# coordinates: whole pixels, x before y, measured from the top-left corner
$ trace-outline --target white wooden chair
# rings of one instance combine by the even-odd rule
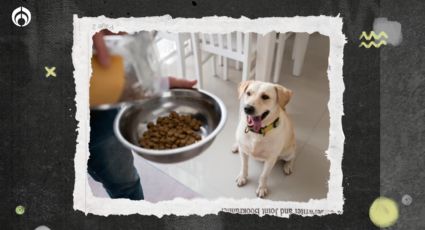
[[[211,57],[213,57],[213,65],[214,75],[217,75],[216,57],[220,57],[220,64],[223,57],[223,79],[228,81],[228,59],[236,60],[236,68],[240,70],[240,64],[242,64],[242,80],[249,80],[254,74],[252,63],[256,56],[256,51],[255,46],[252,45],[253,41],[253,34],[249,33],[233,32],[235,33],[223,34],[205,34],[191,33],[193,51],[195,60],[195,71],[199,86],[201,89],[203,87],[202,74],[202,65]],[[202,58],[202,51],[209,54],[206,58]]]

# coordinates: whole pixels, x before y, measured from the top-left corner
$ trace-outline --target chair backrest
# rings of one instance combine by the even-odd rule
[[[201,33],[200,35],[201,49],[207,52],[211,53],[239,61],[243,61],[244,53],[249,51],[243,49],[248,46],[244,46],[245,42],[250,43],[249,35],[241,32],[231,32],[233,33],[221,34],[209,34]]]

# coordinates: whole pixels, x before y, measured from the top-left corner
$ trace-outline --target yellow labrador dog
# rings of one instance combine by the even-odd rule
[[[293,165],[296,153],[296,145],[293,125],[286,112],[285,107],[291,99],[292,91],[280,85],[265,82],[255,81],[245,81],[240,84],[238,91],[241,102],[240,117],[236,135],[237,142],[233,148],[233,152],[239,152],[241,160],[241,170],[236,179],[237,186],[242,186],[247,183],[248,169],[248,158],[251,157],[264,162],[264,167],[259,180],[259,184],[256,193],[258,197],[262,198],[266,196],[268,192],[267,185],[267,179],[273,167],[278,160],[284,160],[283,172],[288,175],[292,173],[293,169]]]

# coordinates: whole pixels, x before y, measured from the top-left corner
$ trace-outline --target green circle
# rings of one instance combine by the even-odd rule
[[[23,215],[25,212],[25,207],[21,205],[18,205],[15,209],[16,214],[21,215]]]

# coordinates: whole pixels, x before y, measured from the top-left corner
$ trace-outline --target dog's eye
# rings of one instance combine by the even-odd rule
[[[269,98],[269,96],[267,95],[263,95],[260,97],[264,100],[270,99]]]
[[[247,94],[247,96],[251,96],[251,92],[248,91]]]

